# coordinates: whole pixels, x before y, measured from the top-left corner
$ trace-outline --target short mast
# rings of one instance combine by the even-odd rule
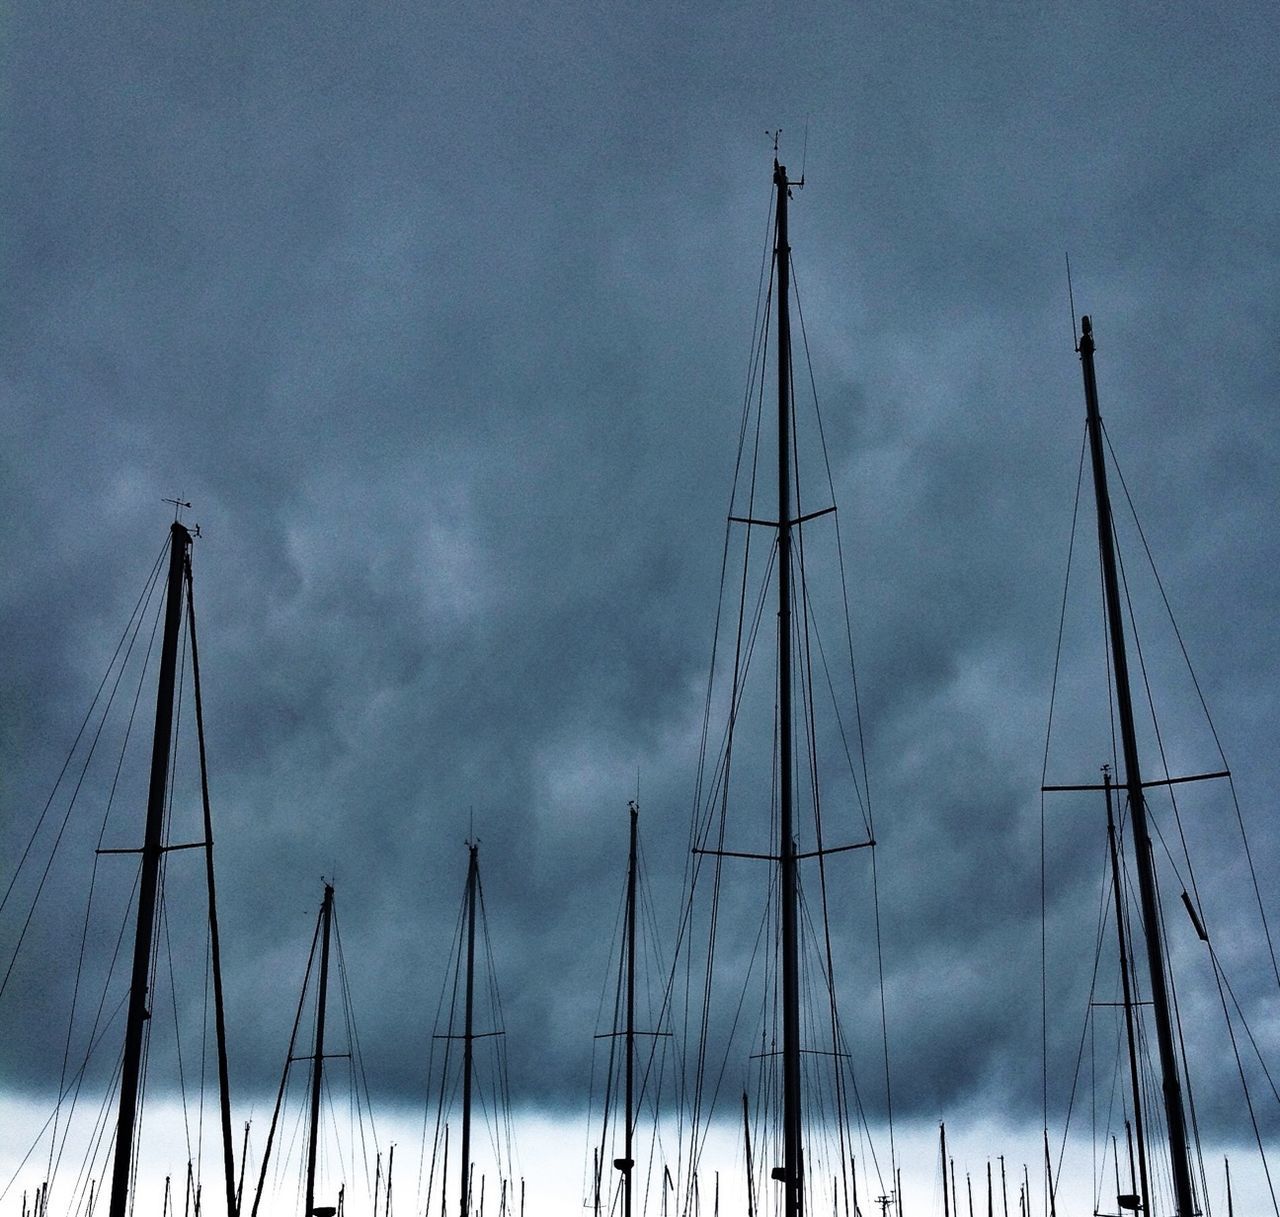
[[[1195,1210],[1187,1148],[1186,1128],[1168,990],[1152,846],[1149,832],[1135,728],[1115,552],[1112,512],[1107,482],[1094,361],[1095,346],[1090,318],[1084,315],[1079,346],[1087,408],[1087,426],[1096,499],[1098,534],[1125,770],[1125,780],[1132,819],[1135,858],[1162,1077],[1165,1113],[1177,1217],[1193,1217]]]
[[[779,807],[780,925],[782,940],[783,1048],[784,1217],[800,1217],[804,1209],[801,1128],[801,1083],[799,1021],[798,895],[796,845],[793,821],[793,773],[791,637],[791,347],[789,313],[789,249],[787,208],[789,185],[785,168],[775,161],[776,225],[778,412],[778,662]]]
[[[461,1138],[461,1184],[460,1211],[461,1217],[469,1217],[471,1173],[470,1150],[473,1071],[473,1041],[476,893],[478,882],[478,845],[470,841],[466,899],[468,926],[464,1038],[462,1129]]]
[[[334,888],[326,882],[321,917],[321,955],[312,1076],[312,1084],[304,1217],[311,1217],[315,1209],[314,1198],[324,1051],[324,1036]]]
[[[163,846],[165,804],[168,781],[184,567],[192,536],[177,520],[171,526],[167,595],[158,684],[145,834],[142,855],[131,984],[126,1026],[109,1217],[125,1217],[128,1210],[146,1023],[150,1016],[148,1005],[148,982],[151,966]]]

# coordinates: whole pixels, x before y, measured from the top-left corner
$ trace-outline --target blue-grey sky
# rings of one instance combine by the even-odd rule
[[[1279,18],[1273,6],[976,4],[251,6],[14,8],[4,23],[0,332],[4,683],[0,686],[5,884],[167,528],[166,495],[191,499],[203,664],[236,1084],[259,1097],[271,1089],[323,874],[335,876],[375,1090],[416,1102],[474,817],[507,1009],[515,1096],[534,1108],[578,1110],[620,875],[626,803],[639,777],[655,888],[674,904],[685,845],[731,467],[768,211],[772,129],[805,188],[793,203],[792,243],[846,543],[884,892],[890,1036],[900,1114],[1039,1117],[1039,783],[1083,414],[1062,259],[1071,251],[1078,310],[1094,314],[1104,417],[1232,767],[1261,873],[1280,865],[1270,794],[1276,788],[1277,386]],[[45,1033],[69,987],[96,820],[58,859],[35,941],[52,955],[0,1007],[0,1063],[15,1092],[45,1094],[62,1049]],[[1083,515],[1050,780],[1087,782],[1107,756],[1090,514]],[[1224,960],[1273,1052],[1277,1026],[1227,802],[1204,799],[1189,816]],[[1071,943],[1093,933],[1101,847],[1096,816],[1074,804],[1048,810],[1062,866],[1049,891],[1049,925]],[[1218,759],[1152,592],[1139,584],[1173,768],[1215,769]],[[1226,1057],[1200,1080],[1206,1121],[1224,1141],[1244,1136]],[[1072,1015],[1053,1033],[1058,1057],[1074,1052],[1083,964],[1067,951],[1054,968]],[[1173,955],[1196,957],[1178,921]]]

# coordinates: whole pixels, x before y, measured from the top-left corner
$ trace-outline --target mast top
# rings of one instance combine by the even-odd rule
[[[774,183],[778,188],[787,190],[789,194],[791,187],[803,188],[805,182],[803,172],[800,180],[790,180],[787,175],[786,167],[778,161],[775,155],[774,164]]]

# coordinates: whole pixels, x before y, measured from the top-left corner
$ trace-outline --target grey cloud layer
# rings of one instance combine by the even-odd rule
[[[792,240],[844,518],[885,868],[891,1013],[907,1110],[927,1117],[955,1102],[1034,1112],[1038,1062],[1038,770],[1082,414],[1063,298],[1062,248],[1072,249],[1079,304],[1096,313],[1106,415],[1251,809],[1273,787],[1277,273],[1276,84],[1262,47],[1277,34],[1266,6],[1176,23],[1086,6],[1051,18],[993,2],[951,21],[922,6],[813,9],[804,20],[741,5],[710,14],[443,8],[355,19],[307,6],[251,16],[16,17],[8,57],[3,323],[4,627],[5,857],[24,834],[164,526],[159,497],[182,491],[205,530],[196,558],[238,1075],[251,1091],[269,1088],[293,1000],[276,982],[304,952],[321,873],[335,873],[368,1050],[384,1093],[414,1094],[463,874],[469,808],[474,807],[507,994],[518,1095],[534,1104],[578,1103],[606,945],[592,928],[614,904],[625,805],[639,767],[654,882],[670,903],[680,875],[728,477],[768,195],[766,127],[780,125],[794,166],[808,115],[807,186],[795,204]],[[1090,934],[1098,849],[1064,828],[1074,809],[1051,813],[1057,851],[1050,921],[1078,937]],[[1081,779],[1107,754],[1099,706],[1083,695],[1054,756],[1058,780]],[[1183,688],[1168,726],[1189,739],[1185,763],[1213,767]],[[1097,639],[1092,618],[1077,618],[1065,659],[1081,660]],[[1280,843],[1257,815],[1260,866],[1275,868]],[[46,1020],[69,983],[61,974],[29,1014]],[[12,1074],[36,1088],[54,1046]]]

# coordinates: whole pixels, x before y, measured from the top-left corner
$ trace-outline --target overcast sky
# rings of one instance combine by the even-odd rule
[[[627,804],[639,783],[651,877],[673,923],[685,851],[729,485],[770,196],[771,129],[795,177],[791,241],[841,510],[879,841],[895,1105],[901,1116],[1039,1119],[1039,783],[1084,412],[1062,258],[1070,250],[1077,310],[1094,315],[1104,417],[1233,771],[1260,873],[1276,873],[1278,492],[1280,18],[1275,7],[991,3],[927,4],[271,6],[14,9],[4,38],[0,420],[3,868],[6,885],[167,530],[172,495],[189,499],[218,860],[235,1086],[260,1101],[273,1088],[324,876],[335,877],[356,1007],[377,1096],[417,1103],[474,823],[506,1010],[515,1097],[530,1108],[579,1113],[624,861]],[[69,992],[99,809],[73,831],[32,934],[44,960],[0,1005],[0,1065],[13,1093],[40,1097],[56,1086],[62,1033],[46,1034]],[[1223,790],[1187,799],[1209,928],[1264,1044],[1280,1047],[1280,1024],[1230,803]],[[1108,754],[1091,513],[1082,516],[1049,780],[1091,781]],[[1173,771],[1217,770],[1219,758],[1130,535],[1128,555]],[[1049,925],[1068,944],[1094,934],[1103,845],[1097,806],[1051,803]],[[1225,1143],[1248,1136],[1211,1003],[1194,1036],[1225,1054],[1194,1080],[1207,1129]],[[1075,1052],[1091,962],[1051,947],[1055,994],[1071,1007],[1052,1035],[1055,1061]],[[113,812],[109,845],[141,834],[137,808]],[[1204,963],[1182,919],[1169,923],[1174,957]]]

